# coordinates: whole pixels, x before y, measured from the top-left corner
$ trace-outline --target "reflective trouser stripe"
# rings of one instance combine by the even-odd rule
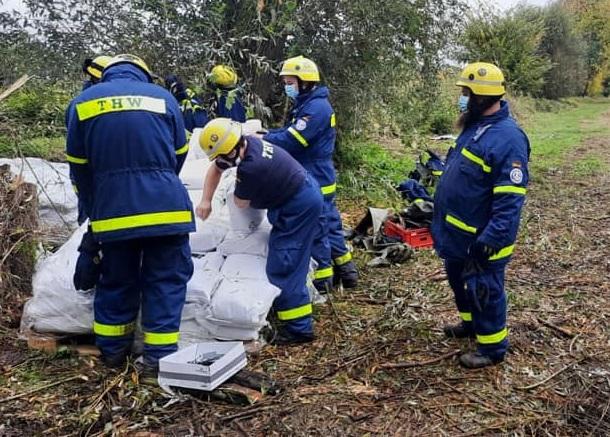
[[[314,279],[325,279],[333,276],[333,268],[331,267],[326,267],[328,268],[319,269],[315,271],[314,275]]]
[[[307,141],[297,130],[292,127],[289,127],[288,130],[297,140],[300,143],[305,147],[306,147],[309,145]]]
[[[335,127],[336,125],[336,120],[335,113],[333,113],[332,115],[331,113],[330,121],[330,125],[331,127]]]
[[[188,152],[189,148],[189,144],[187,142],[185,145],[175,151],[176,155],[178,155],[183,154]]]
[[[424,202],[424,199],[420,198],[417,198],[413,200],[413,203],[419,203]]]
[[[441,176],[443,172],[442,170],[432,170],[432,175],[437,176]]]
[[[352,260],[352,254],[351,252],[347,252],[347,253],[334,259],[334,263],[339,266],[347,263]]]
[[[67,154],[65,155],[68,162],[76,164],[87,164],[88,162],[87,158],[81,158]]]
[[[321,191],[323,195],[328,195],[336,192],[336,183],[333,183],[333,184],[321,187]]]
[[[477,228],[472,226],[470,226],[453,216],[449,214],[447,214],[445,218],[446,221],[451,224],[460,229],[470,233],[476,234],[477,230]]]
[[[493,188],[493,193],[496,194],[514,194],[525,195],[526,193],[526,188],[522,187],[515,186],[509,185],[505,185],[507,186],[497,186]]]
[[[313,310],[311,303],[288,310],[278,311],[277,314],[279,320],[284,321],[296,319],[306,316],[311,315]]]
[[[179,332],[160,333],[144,332],[144,343],[151,345],[169,345],[177,343],[179,339]]]
[[[192,213],[189,209],[185,211],[172,211],[152,213],[142,214],[92,221],[91,224],[93,232],[97,233],[128,229],[139,227],[148,226],[168,224],[190,223],[192,219]]]
[[[491,173],[491,167],[486,164],[483,159],[477,156],[465,148],[461,149],[461,154],[473,162],[481,166],[484,172],[489,173]]]
[[[496,254],[490,257],[489,258],[490,261],[493,261],[501,259],[510,256],[514,251],[515,246],[514,244],[503,248]]]
[[[477,334],[477,339],[478,343],[483,344],[494,344],[502,342],[508,335],[508,331],[506,327],[500,331],[493,334],[483,335]]]
[[[113,337],[122,336],[132,333],[135,329],[135,321],[126,324],[112,325],[104,324],[94,321],[93,328],[94,333],[98,335]]]
[[[459,313],[462,320],[466,322],[471,322],[472,320],[472,313],[470,312],[461,312]]]

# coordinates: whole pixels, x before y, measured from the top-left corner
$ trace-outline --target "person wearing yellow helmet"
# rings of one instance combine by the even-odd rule
[[[230,66],[220,64],[213,67],[208,76],[208,80],[213,92],[211,99],[210,110],[217,117],[225,117],[242,123],[246,121],[246,111],[241,99],[242,91],[238,84],[238,77],[236,71]]]
[[[178,175],[189,151],[180,109],[173,96],[162,87],[152,83],[151,71],[143,60],[133,55],[117,55],[110,60],[103,71],[100,83],[85,90],[71,101],[66,111],[67,126],[66,155],[72,177],[78,192],[78,199],[89,219],[89,228],[79,249],[80,253],[74,277],[75,289],[96,288],[93,331],[104,362],[109,367],[122,367],[131,354],[136,324],[140,313],[144,340],[143,358],[146,374],[157,372],[159,359],[177,350],[181,313],[186,293],[186,285],[193,272],[188,233],[195,231],[194,215],[188,194]]]
[[[279,345],[305,343],[314,340],[312,306],[306,283],[314,237],[321,230],[317,219],[321,213],[323,201],[319,186],[301,165],[284,150],[254,136],[243,136],[241,123],[225,118],[218,118],[209,122],[203,129],[199,138],[199,145],[213,163],[206,174],[202,199],[196,209],[196,214],[204,221],[212,212],[212,199],[223,172],[236,167],[236,180],[234,194],[234,203],[241,208],[267,209],[267,216],[272,228],[269,239],[266,273],[270,282],[281,290],[272,307],[279,324],[269,341],[273,344]]]
[[[284,148],[311,173],[321,186],[321,191],[324,197],[324,210],[320,220],[324,231],[320,239],[316,240],[312,255],[318,264],[314,284],[319,291],[324,292],[331,290],[334,283],[341,282],[344,288],[353,288],[357,285],[358,273],[350,252],[345,243],[341,217],[335,203],[336,187],[336,175],[333,159],[336,137],[335,114],[329,100],[329,91],[327,87],[320,84],[320,75],[317,65],[311,60],[302,56],[298,56],[285,60],[280,73],[286,95],[294,104],[283,128],[269,130],[263,139]]]
[[[110,56],[102,55],[93,58],[86,58],[83,63],[82,67],[85,78],[83,85],[82,90],[84,90],[91,86],[96,84],[101,80],[102,74],[104,69],[108,64],[111,58]]]
[[[431,229],[437,254],[444,259],[445,268],[461,320],[458,324],[444,326],[444,333],[451,338],[476,338],[478,350],[460,355],[460,363],[466,368],[478,368],[493,365],[503,361],[508,349],[507,308],[504,281],[506,267],[513,253],[528,181],[529,139],[510,114],[508,103],[501,98],[506,92],[503,73],[495,64],[476,62],[466,65],[455,84],[461,88],[461,95],[458,102],[461,112],[458,124],[462,130],[447,156],[445,169],[440,178],[434,197],[434,211]]]

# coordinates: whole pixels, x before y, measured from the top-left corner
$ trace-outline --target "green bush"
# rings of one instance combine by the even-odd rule
[[[4,135],[0,135],[0,157],[5,157],[10,158],[22,156],[31,157],[38,157],[53,161],[64,161],[65,140],[65,136],[41,137],[37,137],[29,139],[24,139],[16,141]]]

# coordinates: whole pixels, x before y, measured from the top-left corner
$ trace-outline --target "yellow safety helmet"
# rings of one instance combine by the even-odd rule
[[[86,59],[83,67],[83,71],[94,79],[99,80],[101,79],[103,70],[109,63],[112,58],[103,54],[92,59]]]
[[[215,160],[220,155],[228,155],[237,145],[242,136],[242,127],[241,123],[232,120],[228,118],[216,118],[206,124],[201,133],[199,139],[199,145],[211,161]]]
[[[473,94],[483,96],[500,96],[505,94],[505,80],[502,71],[494,64],[482,62],[475,62],[467,65],[462,71],[456,85],[469,88]]]
[[[319,82],[320,78],[319,71],[315,63],[311,60],[302,56],[297,56],[286,60],[283,65],[279,76],[295,76],[303,81],[312,82]]]
[[[120,64],[127,63],[134,65],[138,67],[147,74],[148,77],[152,82],[153,74],[146,63],[142,59],[137,56],[129,54],[120,54],[111,58],[105,68],[106,69]]]
[[[235,71],[232,67],[225,65],[216,65],[211,71],[208,77],[209,81],[219,86],[226,87],[232,87],[236,86],[238,79],[237,73]]]

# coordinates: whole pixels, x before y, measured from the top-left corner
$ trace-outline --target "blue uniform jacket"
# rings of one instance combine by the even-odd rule
[[[446,259],[465,259],[470,245],[477,240],[499,251],[489,259],[495,266],[507,263],[513,251],[519,225],[521,209],[524,203],[528,178],[528,164],[530,149],[528,138],[510,115],[508,104],[502,100],[500,110],[494,114],[482,118],[464,129],[449,152],[446,164],[434,197],[434,215],[431,229],[436,250],[440,257]]]
[[[218,88],[216,91],[216,96],[217,102],[214,111],[217,117],[225,117],[243,123],[246,121],[246,111],[240,97],[240,91],[238,88],[232,89],[226,89]]]
[[[187,88],[186,93],[188,97],[184,99],[180,102],[180,106],[184,119],[184,125],[186,130],[191,134],[195,128],[202,128],[209,122],[209,118],[200,101],[192,90],[188,89]]]
[[[188,233],[195,230],[191,204],[186,190],[177,176],[188,152],[182,115],[174,97],[162,87],[149,83],[145,74],[137,67],[126,64],[115,66],[105,72],[100,83],[87,89],[71,101],[67,110],[67,158],[82,206],[90,220],[94,235],[99,242],[117,241],[145,237]]]
[[[329,101],[329,89],[324,86],[318,86],[309,92],[298,96],[285,126],[279,129],[274,129],[265,135],[263,139],[285,149],[314,176],[321,187],[323,195],[333,195],[336,190],[336,178],[334,165],[332,161],[336,139],[335,118],[334,111]]]

